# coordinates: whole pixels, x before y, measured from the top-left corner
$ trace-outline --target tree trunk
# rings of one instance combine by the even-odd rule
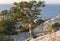
[[[30,38],[35,38],[36,37],[33,31],[32,24],[31,22],[29,25],[29,28]]]

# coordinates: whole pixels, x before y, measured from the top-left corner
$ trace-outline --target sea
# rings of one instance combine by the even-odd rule
[[[39,17],[48,18],[52,18],[56,16],[60,16],[60,4],[46,4],[45,7],[43,7],[41,8],[42,12],[41,10],[41,15],[39,15]],[[0,12],[6,9],[8,9],[14,5],[12,4],[0,4]]]

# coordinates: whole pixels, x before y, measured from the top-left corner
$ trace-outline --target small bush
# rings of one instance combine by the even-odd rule
[[[16,23],[15,20],[11,19],[5,19],[7,20],[2,20],[0,23],[0,35],[3,34],[10,35],[17,34],[16,30],[15,32],[16,26],[15,28]]]
[[[14,41],[14,39],[10,37],[6,36],[0,36],[0,41]]]
[[[20,29],[20,32],[28,32],[29,30],[29,28],[27,27],[22,27],[22,26],[18,29]]]
[[[52,24],[52,25],[49,30],[49,32],[52,32],[60,26],[60,23],[56,23]]]

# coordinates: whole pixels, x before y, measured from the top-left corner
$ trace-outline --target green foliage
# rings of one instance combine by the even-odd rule
[[[55,29],[55,28],[60,26],[60,23],[56,23],[52,25],[51,28],[54,29]]]
[[[39,25],[44,22],[46,21],[42,19],[39,19],[38,21],[38,25]]]
[[[57,23],[57,22],[53,24],[52,25],[49,30],[49,32],[53,32],[54,30],[55,29],[59,27],[60,25],[60,23]]]
[[[0,41],[14,41],[14,39],[10,37],[6,36],[0,36]]]
[[[6,19],[8,20],[4,20],[0,22],[0,34],[5,34],[9,35],[13,33],[14,31],[15,33],[15,24],[16,24],[14,20],[12,20]]]
[[[42,7],[43,7],[44,3],[45,2],[38,1],[40,2],[34,1],[32,1],[28,2],[24,1],[19,3],[14,2],[14,6],[10,8],[11,14],[11,18],[13,16],[18,22],[17,18],[20,18],[21,21],[24,22],[26,22],[24,20],[28,21],[29,18],[34,17],[39,14],[40,14],[40,11],[42,10],[36,9]],[[31,9],[34,8],[34,10]],[[36,5],[35,6],[35,4],[36,4]],[[22,21],[22,20],[23,20],[24,21]]]
[[[22,26],[18,29],[20,29],[20,32],[28,32],[29,30],[29,28],[27,27],[22,27]]]
[[[14,2],[14,5],[9,10],[5,10],[0,13],[4,16],[7,16],[7,19],[6,20],[2,20],[2,22],[0,23],[0,32],[6,33],[5,34],[10,34],[15,31],[15,24],[16,22],[22,22],[22,29],[23,31],[28,31],[28,29],[29,27],[28,26],[23,26],[24,23],[26,25],[27,23],[29,23],[29,20],[31,20],[31,22],[30,23],[32,23],[32,27],[35,27],[38,24],[34,23],[34,19],[38,18],[37,15],[40,15],[41,13],[40,12],[41,12],[41,10],[40,7],[44,7],[45,6],[44,1],[39,1],[38,3],[37,1],[29,1],[30,2],[22,1],[18,3]],[[10,20],[13,19],[13,20]],[[21,27],[20,30],[21,30]],[[8,16],[7,15],[8,15]],[[8,19],[8,20],[7,20]]]
[[[8,10],[3,10],[2,12],[1,10],[1,15],[6,15],[8,12]]]
[[[23,27],[23,24],[27,25],[26,24],[28,23],[29,19],[32,19],[31,24],[32,22],[32,27],[34,27],[38,24],[36,24],[32,21],[36,18],[39,18],[36,16],[42,14],[40,13],[41,11],[40,7],[44,7],[45,6],[44,2],[40,1],[39,2],[35,1],[31,1],[27,2],[25,1],[23,1],[18,3],[14,2],[14,6],[10,8],[11,13],[10,17],[12,17],[18,22],[22,22],[22,27],[20,27],[20,30],[23,31],[28,31],[28,28],[30,27],[26,26]],[[42,22],[44,21],[39,21]]]

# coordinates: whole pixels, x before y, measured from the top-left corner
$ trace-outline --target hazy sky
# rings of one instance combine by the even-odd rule
[[[9,4],[15,2],[26,1],[31,1],[29,0],[0,0],[0,4]],[[43,0],[47,3],[45,4],[60,4],[60,0]],[[38,1],[40,0],[36,0]]]

